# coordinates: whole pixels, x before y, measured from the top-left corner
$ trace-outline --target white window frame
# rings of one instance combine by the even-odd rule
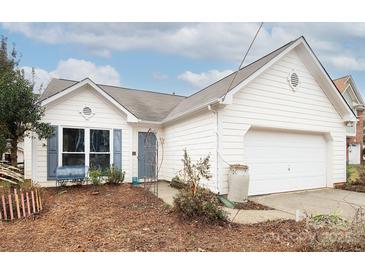
[[[113,133],[113,129],[109,128],[90,127],[70,126],[64,125],[58,127],[58,160],[59,166],[63,166],[62,154],[64,153],[75,154],[85,154],[85,166],[89,167],[90,163],[90,130],[108,130],[109,132],[109,148],[110,162],[110,166],[112,166],[114,162],[113,159],[114,158],[113,151],[114,144],[113,142],[114,138]],[[84,152],[63,152],[63,129],[65,128],[82,129],[84,130],[84,145],[85,147]],[[107,154],[107,152],[92,152],[92,154]]]
[[[114,139],[113,133],[113,129],[97,128],[91,127],[93,128],[88,128],[88,155],[87,162],[90,166],[90,154],[109,154],[110,158],[110,166],[112,166],[113,162],[113,146],[114,148],[113,141],[113,137]],[[90,152],[90,139],[90,130],[108,130],[109,132],[109,152]]]

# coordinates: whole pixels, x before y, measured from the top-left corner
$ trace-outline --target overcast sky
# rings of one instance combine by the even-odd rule
[[[79,80],[89,77],[98,83],[114,85],[188,95],[221,78],[236,69],[259,25],[258,23],[2,23],[0,27],[0,34],[8,37],[9,43],[15,43],[18,51],[22,53],[21,66],[28,72],[35,67],[38,84],[46,85],[51,77]],[[331,76],[336,78],[349,74],[353,76],[361,92],[365,95],[365,23],[265,23],[247,59],[246,64],[292,40],[303,34]]]

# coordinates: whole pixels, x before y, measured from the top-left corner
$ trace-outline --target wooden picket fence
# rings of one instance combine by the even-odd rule
[[[26,218],[38,214],[42,209],[42,200],[41,195],[39,189],[36,188],[24,191],[20,189],[19,193],[18,190],[14,188],[14,189],[0,194],[0,221],[13,221],[17,219]]]

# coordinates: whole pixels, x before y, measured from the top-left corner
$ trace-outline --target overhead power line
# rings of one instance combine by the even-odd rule
[[[261,23],[259,27],[256,32],[256,33],[247,50],[245,53],[243,58],[236,72],[229,85],[223,98],[223,102],[225,98],[228,92],[229,92],[232,85],[237,76],[238,73],[241,68],[253,45],[264,23],[265,22],[261,22]]]

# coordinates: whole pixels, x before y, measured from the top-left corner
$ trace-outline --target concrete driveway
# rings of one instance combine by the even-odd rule
[[[361,193],[328,188],[326,189],[310,190],[306,191],[282,193],[251,197],[250,199],[259,203],[290,214],[295,216],[296,210],[299,209],[304,213],[310,214],[329,214],[336,211],[343,217],[347,219],[351,219],[359,207],[363,207],[365,210],[365,193]]]

